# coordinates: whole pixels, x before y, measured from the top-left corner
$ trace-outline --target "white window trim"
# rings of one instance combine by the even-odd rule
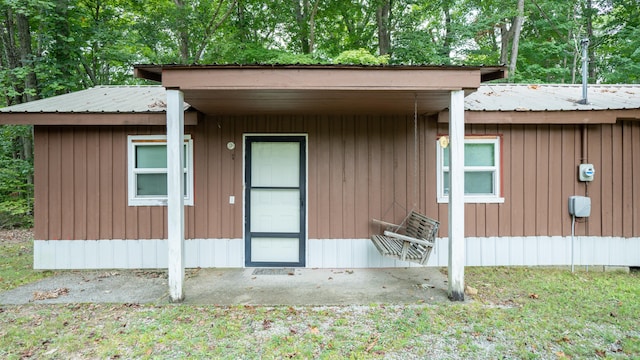
[[[488,166],[482,167],[478,166],[468,167],[464,168],[465,173],[473,171],[495,171],[493,187],[494,186],[493,194],[471,195],[465,194],[464,199],[465,203],[504,203],[504,199],[501,195],[502,166],[501,157],[501,140],[500,136],[488,135],[479,135],[475,136],[465,136],[465,145],[471,143],[489,143],[494,144],[496,164],[495,166]],[[437,167],[437,203],[448,203],[449,197],[444,194],[444,172],[446,169],[443,164],[444,150],[439,141],[436,141]]]
[[[166,135],[129,135],[127,140],[128,152],[128,169],[127,173],[128,177],[128,206],[167,206],[167,196],[137,196],[136,192],[137,186],[136,182],[137,178],[135,175],[141,173],[162,173],[164,169],[135,169],[135,148],[146,142],[150,144],[159,145],[166,145]],[[186,174],[186,194],[184,198],[184,205],[189,206],[194,206],[194,189],[193,166],[193,141],[190,135],[184,135],[184,141],[186,145],[186,162],[184,170]]]

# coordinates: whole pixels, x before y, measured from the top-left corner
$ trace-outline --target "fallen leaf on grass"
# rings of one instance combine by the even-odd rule
[[[532,294],[529,294],[529,298],[534,299],[538,299],[539,297],[539,295],[534,293],[530,293]]]
[[[58,298],[60,296],[65,295],[69,293],[69,289],[67,288],[59,288],[54,290],[48,291],[36,291],[33,293],[33,297],[32,301]]]
[[[380,335],[378,334],[376,334],[369,339],[372,340],[367,347],[365,351],[366,352],[370,352],[377,343],[380,337]]]
[[[554,354],[560,358],[566,359],[570,359],[572,357],[567,355],[564,352],[560,351],[559,351]]]
[[[319,329],[316,327],[312,327],[311,326],[310,331],[313,334],[317,334],[319,333]]]
[[[469,295],[476,295],[478,294],[478,290],[477,289],[467,285],[465,288],[465,293],[467,293]]]
[[[595,352],[598,357],[606,357],[606,351],[597,349],[596,348]]]

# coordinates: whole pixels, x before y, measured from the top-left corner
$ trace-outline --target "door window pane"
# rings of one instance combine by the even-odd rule
[[[251,218],[250,231],[255,232],[279,232],[294,233],[300,231],[300,191],[296,189],[295,190],[275,189],[251,189]]]
[[[251,155],[252,159],[251,164],[251,187],[298,187],[300,174],[300,144],[297,142],[255,142],[251,144]]]

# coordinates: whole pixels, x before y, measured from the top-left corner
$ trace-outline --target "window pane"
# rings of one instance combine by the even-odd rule
[[[166,149],[166,145],[137,145],[136,148],[136,168],[167,168]]]
[[[465,172],[465,194],[493,194],[493,172]]]
[[[443,149],[443,166],[448,167],[449,165],[449,147]]]
[[[167,174],[137,174],[137,196],[167,196]]]
[[[494,144],[471,143],[469,144],[465,144],[465,166],[495,166],[494,151]]]
[[[448,196],[449,194],[449,188],[450,184],[449,179],[449,172],[444,172],[443,175],[443,185],[442,183],[443,190],[443,194],[444,196]]]

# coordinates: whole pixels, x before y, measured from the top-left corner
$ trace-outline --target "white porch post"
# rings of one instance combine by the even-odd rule
[[[168,279],[170,298],[171,302],[181,302],[184,298],[184,275],[185,271],[184,260],[184,197],[183,192],[184,170],[184,96],[181,91],[173,89],[167,89],[167,189],[168,243]]]
[[[465,222],[464,215],[465,211],[464,206],[464,95],[464,90],[451,91],[449,114],[450,112],[449,127],[450,146],[449,155],[449,177],[450,181],[449,194],[449,230],[448,293],[449,298],[454,301],[464,301],[464,293],[465,234],[464,227]]]

